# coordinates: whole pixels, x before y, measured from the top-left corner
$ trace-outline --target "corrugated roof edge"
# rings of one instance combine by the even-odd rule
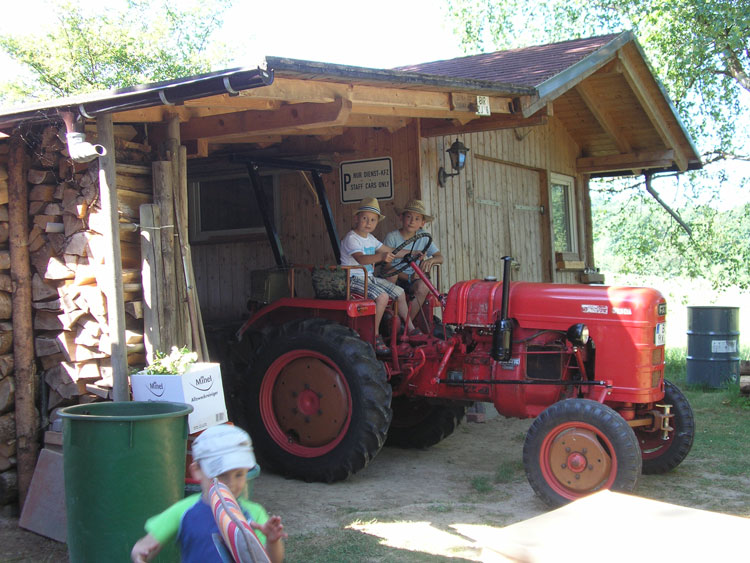
[[[0,108],[0,131],[14,127],[24,122],[46,121],[57,117],[59,111],[73,111],[87,117],[92,117],[99,114],[164,105],[175,105],[190,99],[225,93],[232,95],[244,90],[270,85],[273,81],[273,72],[259,67],[253,68],[244,67],[224,70],[172,80],[64,98],[33,104],[4,108]]]
[[[364,82],[385,83],[399,83],[413,87],[424,86],[434,89],[469,92],[479,92],[497,95],[534,95],[537,91],[531,87],[508,83],[470,79],[451,78],[445,76],[419,73],[404,71],[351,66],[279,57],[267,56],[266,60],[269,68],[281,77],[286,73],[304,75],[316,75],[344,81],[358,80]]]

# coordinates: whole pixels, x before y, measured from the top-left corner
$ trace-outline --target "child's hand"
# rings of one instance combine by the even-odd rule
[[[387,252],[385,255],[384,260],[385,263],[391,263],[394,259],[395,255],[391,252]]]
[[[135,563],[146,563],[148,562],[157,555],[161,548],[161,544],[149,534],[148,534],[137,542],[132,549],[131,554],[131,560]]]
[[[268,521],[261,526],[254,522],[249,523],[253,528],[261,531],[266,537],[268,543],[273,543],[283,538],[287,538],[288,534],[284,530],[280,517],[275,515],[270,517]]]

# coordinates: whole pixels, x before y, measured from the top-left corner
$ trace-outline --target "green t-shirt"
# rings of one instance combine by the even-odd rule
[[[177,502],[163,512],[148,519],[145,524],[145,530],[162,545],[175,540],[184,514],[198,502],[201,502],[201,493],[196,493]],[[243,498],[237,498],[238,502],[243,510],[249,513],[252,521],[262,526],[268,521],[269,517],[265,509],[260,505]],[[258,538],[265,547],[267,538],[260,530],[254,530]]]

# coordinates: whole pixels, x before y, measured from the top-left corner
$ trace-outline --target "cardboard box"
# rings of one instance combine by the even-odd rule
[[[194,433],[227,421],[227,414],[219,363],[196,363],[191,365],[186,373],[182,375],[154,375],[139,373],[131,375],[131,385],[134,401],[176,402],[190,404],[195,410],[188,416],[189,432]]]

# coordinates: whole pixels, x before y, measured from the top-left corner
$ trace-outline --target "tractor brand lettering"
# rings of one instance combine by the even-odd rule
[[[658,305],[657,312],[658,316],[665,316],[667,312],[667,307],[666,303],[659,303]]]
[[[190,383],[191,386],[200,391],[207,391],[211,388],[213,384],[213,380],[212,376],[208,375],[209,376],[203,375],[195,379],[195,381]]]
[[[152,382],[148,384],[148,390],[154,395],[158,397],[162,397],[165,391],[164,384],[156,381],[152,381]]]
[[[613,307],[612,310],[613,314],[622,315],[632,315],[632,311],[630,308],[618,307]]]
[[[609,310],[608,306],[588,304],[582,304],[581,309],[583,313],[598,314],[604,314],[604,315],[608,314],[608,310]]]

